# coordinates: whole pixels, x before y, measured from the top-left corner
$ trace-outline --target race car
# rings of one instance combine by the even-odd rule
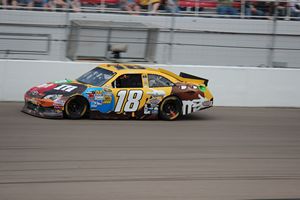
[[[184,115],[213,106],[213,97],[207,86],[209,80],[182,72],[178,75],[163,69],[154,69],[138,65],[126,64],[102,64],[81,76],[75,80],[64,80],[51,82],[34,87],[25,93],[25,104],[22,111],[31,115],[47,118],[61,118],[78,119],[86,117],[97,119],[152,119],[175,120]]]

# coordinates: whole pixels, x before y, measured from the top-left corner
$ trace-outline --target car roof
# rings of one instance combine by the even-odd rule
[[[114,72],[119,75],[126,74],[133,74],[137,73],[142,74],[155,74],[165,76],[163,77],[167,78],[173,82],[179,82],[178,75],[174,74],[173,73],[166,70],[160,69],[156,69],[135,64],[111,63],[113,64],[101,64],[97,67],[102,68],[103,68]]]
[[[146,73],[153,72],[162,73],[157,70],[152,68],[146,67],[140,65],[134,64],[113,63],[111,64],[100,64],[98,67],[102,68],[115,72],[119,74],[130,73]]]

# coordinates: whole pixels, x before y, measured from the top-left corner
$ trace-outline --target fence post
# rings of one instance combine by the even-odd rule
[[[241,9],[240,13],[240,17],[243,19],[245,17],[245,13],[246,7],[245,8],[246,1],[245,0],[241,0],[240,11]]]
[[[274,13],[272,21],[272,26],[271,39],[269,48],[269,52],[267,60],[267,66],[269,67],[273,67],[274,54],[274,50],[276,38],[277,26],[278,9],[278,0],[275,0],[274,4],[275,10],[274,8]]]
[[[171,17],[171,22],[170,33],[169,31],[170,35],[169,40],[168,46],[169,44],[168,55],[167,64],[171,64],[172,62],[173,47],[174,37],[175,20],[175,17],[174,12]]]

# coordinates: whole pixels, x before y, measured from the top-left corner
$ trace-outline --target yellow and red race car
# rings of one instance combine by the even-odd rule
[[[102,64],[83,75],[75,80],[67,80],[51,82],[34,87],[25,93],[25,104],[22,111],[31,115],[48,118],[62,118],[79,119],[84,117],[88,117],[98,119],[155,119],[174,120],[184,115],[213,106],[213,97],[207,86],[208,80],[181,72],[179,76],[167,70],[147,68],[139,65],[123,64]]]

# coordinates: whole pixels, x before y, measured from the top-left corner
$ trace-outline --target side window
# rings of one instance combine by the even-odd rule
[[[159,75],[152,74],[148,74],[148,77],[149,87],[169,87],[174,85],[171,81],[164,77]]]
[[[116,88],[142,88],[143,86],[142,81],[141,74],[124,74],[120,76],[113,82],[113,87]]]

